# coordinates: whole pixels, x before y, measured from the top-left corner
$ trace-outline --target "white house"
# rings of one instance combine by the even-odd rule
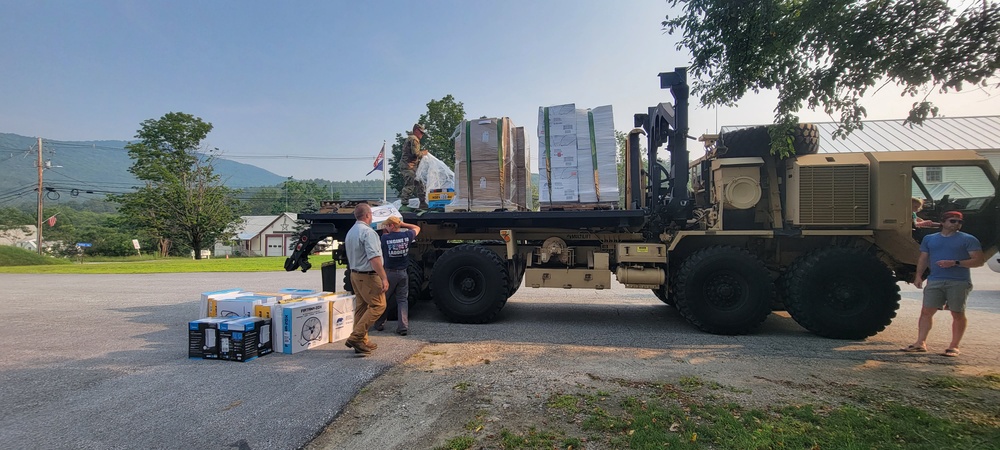
[[[5,229],[0,229],[0,245],[14,246],[31,251],[37,251],[37,246],[36,242],[37,236],[37,229],[35,225],[23,225],[25,226],[13,227]]]
[[[295,230],[297,214],[287,212],[276,216],[242,216],[243,222],[242,227],[238,228],[234,239],[237,245],[216,244],[214,251],[216,257],[225,256],[233,253],[248,256],[287,256],[291,254],[289,247],[296,234]]]

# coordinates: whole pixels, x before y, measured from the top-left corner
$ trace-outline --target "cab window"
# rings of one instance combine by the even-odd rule
[[[934,204],[938,204],[944,202],[949,203],[952,208],[967,211],[979,211],[986,207],[992,199],[995,193],[994,188],[989,178],[982,168],[977,166],[929,166],[927,167],[915,167],[913,171],[913,180],[912,191],[915,197],[921,198]]]

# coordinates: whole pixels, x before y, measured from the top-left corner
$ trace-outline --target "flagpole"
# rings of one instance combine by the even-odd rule
[[[387,163],[388,155],[384,155],[383,158],[383,203],[387,203],[387,171],[388,165]],[[384,153],[386,141],[384,139],[383,144],[383,151]]]

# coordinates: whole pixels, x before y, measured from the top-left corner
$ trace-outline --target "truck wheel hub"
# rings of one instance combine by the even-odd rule
[[[742,282],[736,277],[731,274],[723,274],[717,278],[707,286],[707,297],[710,303],[717,306],[730,306],[736,304],[742,296],[745,289]]]

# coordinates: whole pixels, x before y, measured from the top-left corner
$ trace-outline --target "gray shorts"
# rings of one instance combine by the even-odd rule
[[[943,280],[928,280],[923,292],[923,307],[942,309],[946,306],[949,311],[960,313],[965,311],[967,298],[973,287],[971,281]]]

